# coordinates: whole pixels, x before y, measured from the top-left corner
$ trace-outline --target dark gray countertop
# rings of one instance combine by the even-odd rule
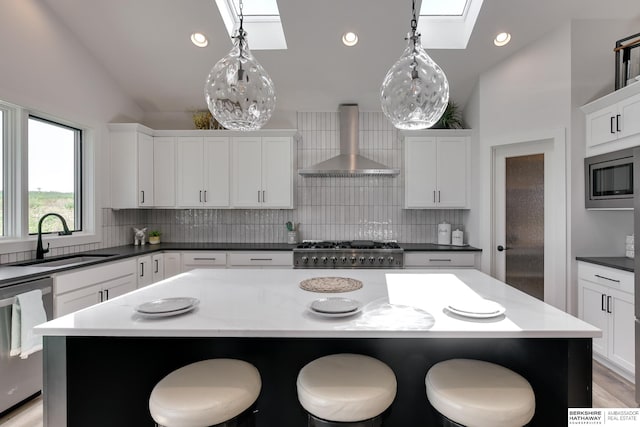
[[[623,257],[576,257],[576,260],[604,266],[618,269],[631,272],[634,272],[634,259]]]
[[[235,243],[212,242],[208,243],[162,243],[154,245],[147,244],[143,246],[126,245],[91,251],[82,252],[83,255],[110,255],[81,265],[57,266],[26,266],[4,265],[0,266],[0,287],[16,282],[25,281],[54,274],[60,272],[123,259],[151,254],[164,251],[290,251],[295,248],[296,244],[276,243]],[[447,251],[458,252],[481,251],[481,249],[469,246],[440,245],[428,243],[398,243],[406,251]],[[69,254],[55,258],[63,258],[80,254]],[[23,261],[15,264],[27,262]]]

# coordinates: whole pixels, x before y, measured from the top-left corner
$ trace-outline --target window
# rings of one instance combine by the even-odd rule
[[[82,169],[81,164],[82,131],[75,128],[34,116],[29,116],[28,123],[28,227],[29,234],[36,234],[38,230],[38,223],[41,217],[47,213],[59,213],[65,220],[70,231],[82,231],[81,198]],[[42,232],[52,232],[62,230],[62,225],[59,219],[53,216],[45,219],[42,225]]]

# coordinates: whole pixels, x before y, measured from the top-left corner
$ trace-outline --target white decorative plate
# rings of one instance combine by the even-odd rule
[[[453,303],[447,306],[446,308],[455,314],[466,317],[477,318],[488,318],[500,316],[506,312],[506,309],[498,303],[494,301],[483,299],[472,299],[470,300],[465,300]]]
[[[174,298],[168,298],[160,299],[144,303],[139,305],[134,308],[135,311],[142,315],[158,317],[180,314],[191,310],[199,304],[199,300],[197,298],[185,297],[176,297]]]
[[[328,297],[315,300],[309,304],[309,310],[315,314],[327,317],[344,317],[353,315],[360,312],[361,304],[359,301],[347,298],[335,297]]]

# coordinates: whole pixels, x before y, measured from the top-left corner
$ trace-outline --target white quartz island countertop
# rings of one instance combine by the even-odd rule
[[[210,269],[187,272],[91,307],[56,319],[36,327],[36,333],[48,336],[192,337],[403,338],[589,338],[602,336],[600,330],[564,312],[525,294],[479,271],[471,269],[431,270],[269,270]],[[176,316],[148,318],[136,313],[135,307],[146,302],[168,297],[192,297],[201,301],[194,310]],[[488,319],[467,318],[452,313],[446,307],[459,301],[482,297],[497,302],[506,309],[504,314]],[[345,297],[360,301],[362,308],[357,314],[345,317],[324,317],[310,311],[309,306],[314,300],[326,297]],[[343,277],[361,280],[363,287],[352,292],[329,293],[310,292],[299,288],[300,281],[316,277]]]

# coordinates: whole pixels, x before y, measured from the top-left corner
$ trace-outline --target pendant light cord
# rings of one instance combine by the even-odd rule
[[[412,3],[412,15],[411,26],[412,38],[415,40],[417,28],[417,22],[415,4],[415,0],[413,0]]]

